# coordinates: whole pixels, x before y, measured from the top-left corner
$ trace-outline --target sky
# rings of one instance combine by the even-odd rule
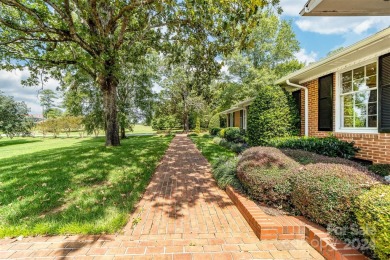
[[[325,56],[331,51],[342,47],[346,47],[371,35],[390,26],[390,17],[300,17],[299,13],[303,7],[307,0],[280,0],[280,4],[284,12],[281,18],[290,20],[294,31],[298,40],[299,40],[301,49],[296,55],[297,59],[307,64],[317,61]],[[0,71],[0,90],[7,95],[12,96],[17,100],[26,102],[27,106],[31,108],[31,114],[41,114],[41,109],[37,95],[42,86],[32,87],[25,87],[21,86],[20,81],[28,77],[28,70],[14,71],[10,72],[4,71]],[[43,87],[54,90],[58,87],[58,82],[51,78]],[[56,101],[60,105],[60,99]]]

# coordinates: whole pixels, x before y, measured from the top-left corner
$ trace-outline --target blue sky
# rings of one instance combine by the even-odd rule
[[[280,0],[280,4],[284,11],[282,18],[291,20],[294,31],[301,45],[301,50],[296,55],[297,58],[307,64],[318,60],[326,56],[328,52],[338,48],[348,46],[373,34],[390,26],[390,17],[300,17],[299,13],[303,7],[307,0]],[[22,71],[14,71],[12,72],[0,71],[0,90],[20,101],[25,101],[30,108],[32,114],[37,114],[41,113],[41,108],[38,101],[37,92],[41,87],[22,87],[20,83],[21,79],[28,77],[29,72],[26,70]],[[51,78],[43,87],[54,90],[58,86],[58,82]],[[56,102],[60,103],[60,99]]]

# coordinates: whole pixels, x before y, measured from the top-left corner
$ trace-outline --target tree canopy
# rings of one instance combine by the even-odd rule
[[[65,71],[82,71],[95,81],[98,88],[102,94],[106,132],[106,145],[120,145],[117,111],[117,90],[120,78],[120,66],[126,62],[136,62],[138,57],[142,57],[152,49],[165,53],[177,54],[176,44],[184,44],[188,46],[201,46],[205,52],[201,54],[215,57],[222,53],[228,53],[238,41],[242,46],[248,43],[247,33],[255,26],[258,20],[253,18],[259,10],[269,5],[277,5],[278,0],[233,0],[229,1],[219,0],[214,1],[172,0],[163,1],[153,0],[138,0],[134,1],[118,0],[114,1],[98,0],[87,1],[65,0],[39,0],[35,1],[17,0],[0,0],[0,51],[1,69],[29,67],[32,76],[25,84],[30,85],[37,84],[38,76],[42,71],[58,78],[62,77]]]

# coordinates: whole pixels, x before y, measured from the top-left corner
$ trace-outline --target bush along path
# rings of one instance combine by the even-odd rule
[[[179,135],[175,137],[155,173],[142,199],[138,204],[136,210],[131,216],[130,221],[120,234],[114,235],[31,237],[0,240],[0,258],[32,258],[45,257],[49,259],[99,259],[103,257],[109,259],[250,259],[292,259],[296,258],[315,259],[323,259],[318,253],[304,241],[297,240],[287,241],[260,241],[254,233],[239,211],[224,191],[218,188],[210,173],[210,165],[187,136]]]

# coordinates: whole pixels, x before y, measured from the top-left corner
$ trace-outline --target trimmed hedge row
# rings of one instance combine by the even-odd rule
[[[353,142],[348,142],[340,140],[333,136],[323,138],[311,137],[297,137],[277,138],[271,139],[267,142],[269,146],[281,148],[299,149],[301,150],[313,152],[318,154],[325,155],[331,157],[339,157],[349,159],[354,157],[359,150],[359,148],[355,147]]]
[[[254,147],[243,152],[237,167],[237,175],[243,186],[254,199],[273,206],[285,209],[293,214],[303,215],[314,222],[332,229],[334,235],[342,239],[351,238],[361,241],[362,237],[356,231],[357,221],[355,215],[355,199],[364,192],[380,182],[380,178],[361,165],[346,159],[329,157],[312,153],[307,151],[287,149],[280,149],[272,147]],[[341,228],[344,232],[335,232]]]

